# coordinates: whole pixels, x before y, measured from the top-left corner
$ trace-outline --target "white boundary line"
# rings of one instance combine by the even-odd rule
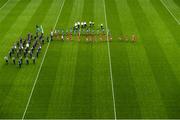
[[[168,11],[174,19],[178,24],[179,26],[180,24],[180,22],[176,17],[167,6],[164,2],[163,0],[160,0],[163,5]]]
[[[4,8],[6,6],[9,1],[10,0],[6,0],[8,1],[0,8],[0,10]]]
[[[37,81],[38,80],[41,69],[44,62],[44,60],[46,56],[50,43],[51,42],[49,42],[46,48],[45,54],[44,55],[40,66],[35,80],[31,91],[30,95],[28,99],[28,102],[27,102],[25,110],[22,117],[22,120],[24,120],[28,107],[30,103],[33,92],[36,85]],[[61,6],[61,9],[60,10],[57,18],[55,24],[53,28],[53,32],[54,31],[57,24],[60,16],[61,14],[62,9],[64,5],[65,0],[63,0],[63,2]]]
[[[117,120],[117,118],[116,115],[117,117],[116,110],[116,105],[114,91],[114,86],[112,72],[112,64],[111,60],[110,47],[108,37],[108,30],[107,33],[107,41],[108,51],[109,61],[110,75],[111,84],[112,92],[113,103],[114,109],[114,114],[115,120]],[[106,11],[105,0],[103,0],[104,2],[104,11],[105,19],[106,29],[108,29],[107,20]]]

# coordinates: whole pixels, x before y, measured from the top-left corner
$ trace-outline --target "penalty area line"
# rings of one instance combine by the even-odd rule
[[[163,5],[171,15],[178,24],[179,26],[180,24],[180,22],[176,17],[171,11],[168,7],[164,2],[163,0],[160,0]]]
[[[37,75],[34,82],[33,86],[31,90],[30,97],[29,95],[28,101],[26,105],[25,110],[22,117],[22,120],[24,120],[27,110],[31,100],[34,90],[35,87],[38,79],[39,77],[40,72],[42,68],[42,66],[44,62],[48,49],[50,45],[50,42],[49,42],[46,48],[46,50],[44,54],[43,59],[42,59],[40,67],[39,67]],[[53,32],[54,31],[57,25],[61,12],[64,5],[65,0],[63,0],[63,2],[59,11],[59,13],[54,26],[53,28]]]
[[[108,31],[107,32],[107,39],[108,53],[109,62],[110,76],[111,83],[112,93],[113,102],[114,112],[114,116],[115,120],[117,120],[116,105],[114,91],[114,85],[112,73],[112,64],[111,59],[110,48],[108,35]],[[105,19],[106,29],[108,30],[107,20],[106,11],[106,9],[105,0],[103,0],[104,2],[104,11]]]

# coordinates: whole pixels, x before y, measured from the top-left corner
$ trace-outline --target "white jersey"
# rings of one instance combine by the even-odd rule
[[[52,30],[50,34],[51,34],[52,37],[53,35],[53,31]]]
[[[26,47],[29,48],[29,44],[27,42]]]
[[[8,60],[8,59],[5,55],[4,60]]]

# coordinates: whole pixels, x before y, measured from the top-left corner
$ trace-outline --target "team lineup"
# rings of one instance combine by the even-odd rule
[[[112,35],[109,29],[105,30],[103,23],[96,27],[94,22],[92,22],[90,21],[88,25],[86,22],[76,22],[72,28],[68,29],[59,29],[51,30],[50,34],[45,36],[44,33],[44,31],[42,25],[36,25],[36,30],[35,34],[30,33],[29,32],[25,38],[20,37],[20,40],[15,43],[14,43],[7,56],[4,57],[4,59],[7,65],[11,60],[14,65],[17,63],[20,69],[24,61],[26,65],[30,65],[29,64],[31,60],[33,64],[35,64],[38,57],[42,48],[42,46],[46,43],[44,42],[49,42],[54,40],[69,41],[78,41],[78,42],[86,40],[84,41],[89,42],[95,42],[99,41],[101,42],[105,41],[112,42],[113,38],[112,39]],[[120,41],[126,41],[126,42],[130,41],[133,43],[137,42],[137,36],[133,34],[129,37],[128,35],[122,35],[117,38]]]
[[[180,56],[180,0],[0,0],[0,119],[19,119],[23,120],[34,119],[88,119],[108,119],[112,120],[127,119],[180,119]]]

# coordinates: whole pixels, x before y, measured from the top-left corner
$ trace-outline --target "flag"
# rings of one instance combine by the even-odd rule
[[[41,33],[45,33],[44,32],[42,25],[41,24],[40,31]]]
[[[36,26],[36,32],[39,32],[44,33],[44,31],[42,25],[39,27],[37,24]]]

